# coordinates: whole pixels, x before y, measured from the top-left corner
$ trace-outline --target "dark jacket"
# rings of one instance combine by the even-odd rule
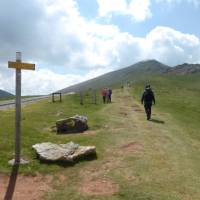
[[[112,94],[112,90],[110,88],[108,91],[108,95],[111,96]]]
[[[151,105],[152,105],[152,101],[155,105],[155,99],[153,91],[150,89],[145,89],[145,90],[142,96],[141,101],[142,105],[144,102],[144,105],[148,105],[146,104]]]

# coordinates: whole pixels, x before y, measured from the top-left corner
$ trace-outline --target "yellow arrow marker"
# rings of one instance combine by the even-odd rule
[[[31,70],[35,70],[35,64],[26,63],[14,62],[8,61],[8,68],[22,69]]]

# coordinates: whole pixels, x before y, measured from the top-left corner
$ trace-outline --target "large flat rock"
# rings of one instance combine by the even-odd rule
[[[48,142],[44,143],[42,143],[33,145],[32,147],[36,152],[40,160],[45,161],[51,161],[55,162],[58,161],[62,161],[73,162],[81,158],[96,154],[96,147],[94,146],[81,146],[72,142],[71,142],[64,144],[56,144]]]
[[[79,133],[84,131],[88,129],[87,121],[87,117],[78,115],[75,115],[75,116],[63,119],[60,119],[56,121],[56,125],[57,133],[61,134],[62,133]]]

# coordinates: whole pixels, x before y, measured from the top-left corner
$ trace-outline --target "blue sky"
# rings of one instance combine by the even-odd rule
[[[133,22],[129,16],[125,16],[114,14],[109,21],[110,24],[114,24],[118,26],[121,31],[128,32],[134,35],[139,37],[144,36],[149,32],[156,26],[165,26],[173,28],[182,32],[194,34],[200,37],[200,30],[199,25],[200,15],[200,11],[199,7],[190,1],[185,0],[177,2],[173,1],[170,3],[167,1],[157,2],[153,0],[150,7],[153,16],[149,19],[139,23]],[[90,20],[97,18],[98,9],[98,5],[97,1],[93,0],[77,0],[79,10],[82,16]],[[101,23],[108,23],[107,18],[100,18],[96,20]]]
[[[49,93],[76,83],[95,77],[104,73],[130,65],[142,60],[155,59],[168,65],[173,66],[186,62],[191,63],[200,63],[200,29],[198,23],[200,19],[200,0],[31,0],[18,1],[16,0],[0,0],[0,25],[1,29],[0,36],[0,88],[8,91],[14,93],[14,71],[7,68],[7,60],[15,60],[15,51],[22,51],[22,59],[26,62],[32,62],[36,63],[36,71],[32,72],[27,71],[23,73],[23,83],[22,92],[24,95],[31,94],[42,94]]]

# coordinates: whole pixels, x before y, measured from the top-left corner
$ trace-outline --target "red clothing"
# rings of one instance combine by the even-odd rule
[[[107,96],[107,90],[105,89],[104,88],[101,92],[102,97],[103,96]]]

